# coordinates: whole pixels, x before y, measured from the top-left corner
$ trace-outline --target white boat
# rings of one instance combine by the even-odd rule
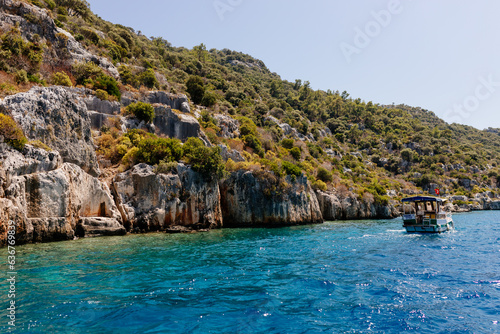
[[[444,203],[446,199],[428,196],[416,196],[403,199],[403,225],[407,232],[432,233],[441,233],[453,229],[453,223],[451,213],[444,211]]]

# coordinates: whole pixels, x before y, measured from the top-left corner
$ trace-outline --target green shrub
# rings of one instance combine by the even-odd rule
[[[103,74],[96,78],[94,82],[94,88],[105,90],[109,95],[112,95],[115,96],[119,101],[121,97],[121,93],[118,86],[118,82],[112,77]]]
[[[120,78],[123,84],[128,84],[134,86],[137,84],[137,78],[135,77],[130,69],[130,67],[125,65],[121,65],[118,67],[119,75],[120,73]]]
[[[251,148],[256,152],[254,153],[260,154],[262,151],[262,145],[260,141],[256,136],[252,134],[248,134],[242,138],[245,145]]]
[[[128,107],[127,105],[126,110],[130,113],[131,113],[140,120],[145,122],[150,123],[152,122],[155,116],[154,109],[152,105],[148,103],[141,102],[137,102],[135,103],[131,103]]]
[[[292,149],[294,146],[294,139],[288,138],[284,138],[281,143],[282,147],[286,148],[287,149]]]
[[[201,103],[203,106],[210,107],[216,104],[217,102],[217,98],[218,98],[217,94],[211,91],[207,90],[206,90],[201,101]]]
[[[317,190],[326,191],[327,189],[327,184],[321,180],[317,180],[313,182],[312,186]]]
[[[70,87],[73,86],[73,85],[70,78],[69,77],[65,72],[57,72],[53,74],[52,78],[52,82],[54,85],[58,85]]]
[[[162,161],[169,162],[178,161],[181,159],[183,150],[180,140],[171,138],[147,138],[139,141],[137,156],[137,160],[151,165],[155,165]]]
[[[32,82],[45,86],[46,84],[45,80],[42,79],[39,74],[28,74],[27,76],[29,81]]]
[[[205,146],[199,138],[190,137],[183,146],[184,154],[185,157],[194,170],[200,173],[205,178],[209,180],[222,178],[225,172],[225,165],[220,154],[220,147],[216,146],[210,148]]]
[[[187,91],[189,94],[192,100],[195,104],[200,104],[204,96],[205,92],[204,84],[202,79],[198,76],[190,76],[186,83]]]
[[[96,97],[100,99],[101,100],[108,100],[109,98],[109,94],[105,91],[101,89],[97,89],[95,92]]]
[[[138,154],[139,150],[139,148],[135,147],[130,148],[128,151],[122,158],[121,162],[125,165],[129,166],[133,166],[137,161]]]
[[[299,159],[300,161],[301,156],[301,152],[300,148],[296,147],[293,147],[290,151],[290,153],[294,159],[298,161]]]
[[[149,88],[152,88],[159,87],[159,83],[155,75],[155,73],[153,69],[149,68],[140,75],[139,78],[140,83]]]
[[[3,138],[5,143],[20,151],[22,151],[26,143],[28,142],[22,131],[12,117],[4,114],[0,114],[0,134]]]
[[[282,162],[282,167],[284,171],[287,175],[296,176],[301,176],[302,174],[301,168],[292,163],[285,161]]]
[[[52,10],[54,10],[56,6],[55,2],[52,0],[44,0],[44,1],[49,9]]]
[[[77,85],[85,85],[85,80],[97,78],[99,76],[104,74],[103,70],[97,65],[90,61],[88,62],[80,62],[73,64],[72,69],[73,74],[75,77]]]
[[[81,30],[81,34],[88,39],[94,44],[96,45],[99,44],[100,37],[99,36],[95,31],[89,28],[84,28]]]
[[[317,170],[317,179],[322,181],[325,182],[332,182],[333,178],[332,174],[326,169],[320,166]]]
[[[19,70],[18,70],[15,75],[15,80],[17,84],[24,84],[29,82],[28,76],[27,72],[23,69]]]

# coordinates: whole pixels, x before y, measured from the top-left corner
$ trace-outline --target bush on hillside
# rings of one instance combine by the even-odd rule
[[[155,116],[154,108],[151,104],[142,102],[135,102],[126,107],[127,112],[131,113],[132,114],[139,119],[139,120],[144,121],[147,123],[152,123],[153,120]]]
[[[0,114],[0,136],[2,136],[5,143],[20,151],[22,151],[26,143],[28,142],[22,131],[12,117],[4,114]]]

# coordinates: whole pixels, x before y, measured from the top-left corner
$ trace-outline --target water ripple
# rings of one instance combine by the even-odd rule
[[[329,222],[321,225],[273,229],[244,229],[222,230],[196,235],[176,235],[156,234],[92,239],[18,247],[19,282],[17,295],[19,332],[120,333],[450,333],[498,333],[500,317],[500,268],[498,212],[478,212],[470,214],[455,215],[456,231],[439,235],[406,234],[399,220],[379,221]]]

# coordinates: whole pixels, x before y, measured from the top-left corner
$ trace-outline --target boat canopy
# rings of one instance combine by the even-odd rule
[[[439,198],[430,196],[413,196],[415,197],[411,197],[402,199],[402,202],[421,202],[425,201],[434,202],[439,202],[441,203],[446,201],[446,199]]]

